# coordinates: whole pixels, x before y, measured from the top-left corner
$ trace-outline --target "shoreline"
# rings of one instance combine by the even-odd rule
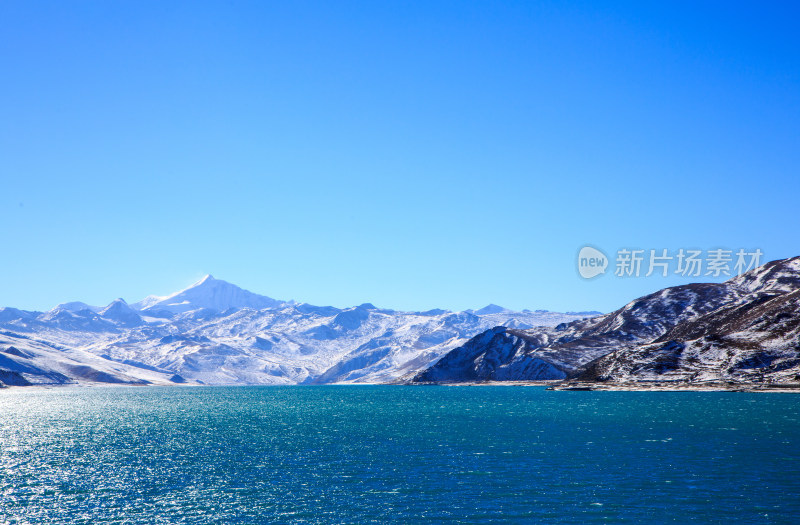
[[[736,383],[724,382],[690,383],[649,382],[627,383],[601,383],[579,382],[565,382],[550,386],[547,390],[558,391],[641,391],[656,392],[661,391],[678,392],[682,391],[693,392],[738,392],[761,393],[800,393],[800,383]]]
[[[636,382],[614,383],[586,382],[555,380],[542,380],[538,381],[485,381],[408,383],[409,386],[451,386],[455,387],[478,386],[514,386],[545,387],[550,391],[611,391],[618,392],[622,391],[673,392],[747,392],[770,393],[800,393],[800,383],[740,383],[718,382],[695,383],[653,382]]]
[[[497,386],[511,386],[534,387],[550,387],[558,385],[563,380],[524,380],[504,381],[489,380],[485,381],[444,382],[399,383],[396,384],[407,386],[433,386],[456,387],[474,387]]]
[[[602,383],[556,380],[504,381],[484,381],[407,383],[334,383],[317,385],[281,384],[272,385],[254,384],[219,385],[199,384],[145,384],[86,382],[59,384],[0,385],[0,391],[35,390],[50,390],[66,388],[118,388],[177,387],[181,388],[194,387],[207,388],[222,387],[264,387],[268,386],[285,387],[290,386],[313,387],[336,386],[423,386],[458,387],[538,387],[553,391],[666,392],[738,392],[761,393],[800,393],[800,382],[792,383],[742,383],[720,382],[695,383],[651,382]]]

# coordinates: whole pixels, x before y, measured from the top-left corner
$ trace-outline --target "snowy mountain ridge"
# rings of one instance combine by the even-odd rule
[[[415,376],[414,382],[443,382],[574,379],[587,382],[624,383],[651,382],[693,384],[706,382],[755,383],[800,383],[800,256],[771,262],[722,283],[699,283],[667,288],[637,299],[611,313],[556,326],[521,330],[505,327],[492,328],[445,355],[435,364]]]
[[[145,314],[149,312],[159,312],[182,313],[202,308],[219,312],[233,308],[250,308],[255,310],[282,306],[283,302],[247,291],[225,281],[216,279],[210,274],[187,288],[142,307],[141,311]]]
[[[515,312],[493,305],[475,311],[455,312],[440,310],[405,312],[377,308],[368,302],[348,309],[278,300],[259,295],[208,275],[188,288],[165,297],[152,296],[131,305],[119,298],[103,308],[76,302],[62,304],[47,312],[28,312],[11,308],[0,308],[0,375],[0,382],[23,384],[86,382],[114,382],[138,384],[281,384],[351,382],[390,382],[409,377],[476,334],[497,325],[520,329],[570,322],[593,314],[585,312],[570,314],[542,311]]]

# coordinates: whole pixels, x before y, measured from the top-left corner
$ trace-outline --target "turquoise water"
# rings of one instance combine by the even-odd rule
[[[153,388],[68,388],[45,390],[8,389],[0,392],[0,523],[409,523],[422,522],[477,523],[501,521],[559,523],[797,523],[800,506],[800,396],[786,394],[623,392],[552,392],[530,387],[325,387]]]

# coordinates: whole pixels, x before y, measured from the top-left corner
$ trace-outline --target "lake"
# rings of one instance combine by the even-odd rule
[[[800,510],[800,399],[797,395],[718,392],[555,392],[536,387],[508,386],[464,387],[339,386],[299,387],[191,387],[7,389],[0,391],[0,523],[425,523],[545,522],[550,523],[795,523]]]

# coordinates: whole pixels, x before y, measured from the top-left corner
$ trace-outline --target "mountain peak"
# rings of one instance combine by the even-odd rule
[[[59,304],[50,311],[54,312],[58,310],[73,312],[77,312],[83,310],[89,310],[93,312],[97,312],[103,308],[98,306],[92,306],[82,302],[78,301],[74,301]]]
[[[117,324],[129,327],[139,326],[143,324],[143,320],[135,310],[129,306],[127,302],[122,298],[118,298],[110,303],[110,304],[98,313],[103,318],[114,322]]]
[[[123,298],[118,298],[108,304],[105,308],[101,309],[99,313],[103,315],[111,311],[134,311]]]
[[[250,292],[226,281],[214,278],[210,273],[187,288],[151,303],[142,310],[146,311],[166,311],[174,313],[182,313],[194,310],[205,309],[220,312],[231,309],[251,308],[257,310],[281,306],[284,302]]]
[[[749,292],[762,291],[783,292],[796,290],[800,283],[800,256],[786,259],[771,261],[727,281]]]
[[[498,305],[494,304],[490,304],[482,308],[473,312],[474,314],[479,315],[483,315],[504,313],[508,311],[507,309]]]
[[[212,282],[217,280],[210,274],[206,274],[202,279],[193,285],[194,286],[202,285],[203,284]]]

